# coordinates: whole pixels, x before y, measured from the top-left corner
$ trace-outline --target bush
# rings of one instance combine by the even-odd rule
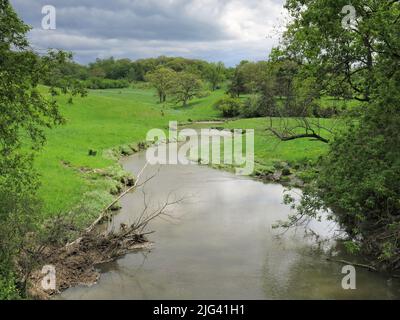
[[[216,102],[214,106],[216,109],[221,111],[223,116],[227,118],[231,118],[239,116],[242,108],[242,102],[240,99],[234,98],[223,98]]]
[[[11,272],[10,272],[8,267],[4,268],[5,269],[4,271],[2,267],[0,267],[0,300],[13,300],[20,299],[20,294],[17,288],[16,287],[16,280]]]

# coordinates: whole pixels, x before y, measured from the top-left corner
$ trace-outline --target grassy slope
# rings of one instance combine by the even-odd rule
[[[98,210],[113,197],[109,194],[110,184],[102,179],[95,181],[90,181],[75,170],[65,166],[62,162],[69,162],[72,167],[105,168],[115,164],[115,161],[103,158],[103,151],[115,146],[144,141],[148,130],[154,128],[166,128],[169,120],[176,120],[180,122],[214,119],[219,116],[218,112],[212,108],[213,103],[223,95],[223,91],[217,91],[208,97],[195,100],[185,109],[169,105],[164,107],[164,117],[161,111],[163,106],[156,103],[157,99],[152,90],[138,89],[126,89],[122,90],[107,90],[91,91],[87,98],[74,98],[74,105],[68,105],[64,97],[59,98],[63,114],[67,120],[67,124],[49,131],[47,144],[45,148],[40,154],[35,165],[42,176],[42,186],[40,194],[44,201],[46,214],[53,214],[68,210],[81,199],[84,194],[90,193],[96,210]],[[244,119],[227,123],[225,126],[231,128],[254,128],[256,132],[255,152],[257,162],[267,165],[271,165],[276,161],[296,162],[315,158],[320,155],[326,150],[326,146],[320,143],[303,140],[281,143],[264,130],[268,124],[265,119]],[[98,150],[98,155],[94,157],[88,157],[88,149]]]
[[[74,105],[67,105],[65,96],[59,98],[63,115],[67,120],[67,124],[48,131],[48,140],[44,149],[40,154],[35,164],[42,177],[42,187],[39,193],[44,200],[46,213],[58,213],[68,209],[80,199],[85,192],[93,190],[93,185],[88,183],[82,176],[72,169],[64,166],[61,162],[68,162],[74,167],[104,168],[111,165],[114,161],[105,159],[102,155],[103,151],[112,147],[124,144],[144,141],[148,130],[152,128],[166,128],[169,119],[187,122],[189,118],[196,120],[200,120],[218,116],[217,112],[211,107],[213,101],[224,93],[218,92],[209,97],[196,100],[184,110],[178,107],[166,107],[164,118],[161,113],[162,105],[157,104],[152,90],[142,90],[126,89],[124,90],[107,90],[91,91],[87,98],[74,98]],[[98,155],[94,157],[88,157],[88,149],[98,150]],[[109,187],[96,185],[95,188],[102,188]]]

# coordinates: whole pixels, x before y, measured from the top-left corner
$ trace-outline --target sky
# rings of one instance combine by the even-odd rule
[[[14,9],[25,22],[33,28],[28,34],[32,47],[40,51],[50,48],[67,50],[74,53],[74,58],[77,62],[86,64],[98,58],[128,58],[134,60],[142,58],[156,57],[162,55],[201,59],[214,62],[221,61],[228,66],[234,66],[242,60],[265,60],[273,46],[278,44],[280,35],[283,30],[285,19],[284,0],[112,0],[11,0]],[[42,29],[42,20],[45,16],[41,9],[46,5],[53,5],[56,10],[56,30],[46,30]]]

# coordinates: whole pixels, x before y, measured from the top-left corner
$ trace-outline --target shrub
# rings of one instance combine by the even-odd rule
[[[214,106],[216,109],[221,111],[223,116],[229,118],[236,117],[240,115],[240,112],[242,108],[242,103],[240,99],[234,98],[223,98],[216,102]]]
[[[2,267],[0,267],[0,300],[15,300],[20,298],[20,294],[17,288],[16,287],[16,282],[17,282],[12,273],[10,272],[8,267],[3,268],[5,269],[4,271]]]

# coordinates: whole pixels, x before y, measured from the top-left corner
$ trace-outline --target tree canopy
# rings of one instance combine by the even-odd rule
[[[161,67],[146,75],[146,78],[152,85],[156,90],[159,98],[159,102],[162,103],[166,101],[168,92],[170,91],[173,86],[176,76],[177,78],[177,73],[171,69],[163,67]]]
[[[370,258],[372,263],[382,268],[393,270],[400,269],[399,253],[400,207],[400,141],[397,133],[400,129],[400,67],[400,2],[391,0],[360,0],[352,1],[356,14],[354,24],[344,27],[342,10],[349,2],[344,0],[288,0],[286,5],[292,18],[280,49],[281,55],[296,62],[301,66],[299,75],[302,80],[314,78],[312,89],[322,94],[334,93],[344,99],[352,98],[358,100],[362,106],[360,118],[350,118],[344,132],[335,136],[329,155],[320,161],[318,173],[313,181],[305,190],[298,212],[300,216],[318,216],[321,209],[332,209],[334,213],[333,217],[345,228],[351,240],[347,244],[352,250],[359,249]]]
[[[36,195],[38,184],[37,174],[32,168],[34,152],[45,143],[45,129],[58,125],[64,122],[54,95],[56,91],[56,86],[62,84],[61,91],[76,94],[85,92],[73,86],[69,80],[58,77],[54,78],[55,66],[60,66],[69,60],[70,54],[55,51],[51,51],[46,55],[40,56],[31,49],[27,40],[26,35],[30,28],[21,21],[11,6],[8,0],[0,0],[0,194],[0,297],[5,298],[15,297],[19,295],[16,285],[15,270],[16,255],[22,250],[26,235],[35,229],[35,219],[40,209]],[[48,95],[38,86],[50,78],[54,79]]]

